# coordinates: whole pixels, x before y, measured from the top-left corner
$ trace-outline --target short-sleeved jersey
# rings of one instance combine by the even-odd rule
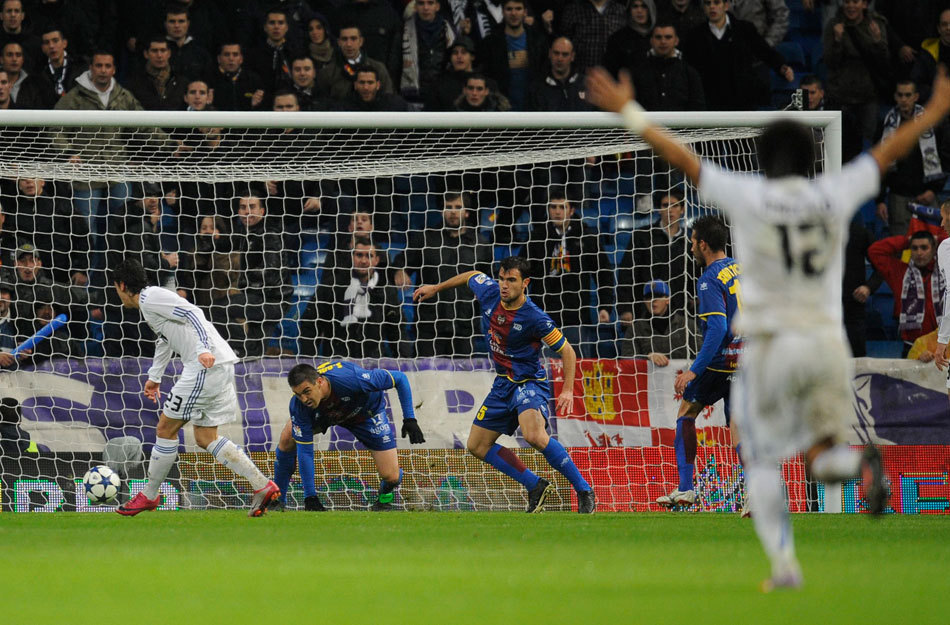
[[[741,339],[736,336],[732,329],[733,321],[741,306],[741,295],[739,277],[741,272],[739,264],[733,258],[727,257],[709,264],[697,283],[698,303],[698,314],[704,339],[708,322],[711,316],[718,315],[725,316],[727,331],[710,362],[706,368],[710,370],[731,372],[737,368],[738,357],[741,350]]]
[[[160,379],[172,352],[179,355],[186,369],[191,368],[203,368],[197,359],[200,354],[209,352],[214,356],[216,364],[225,364],[237,362],[238,358],[226,341],[221,337],[199,308],[170,290],[159,287],[147,287],[139,293],[139,306],[142,317],[158,337],[154,367],[155,371],[150,371],[150,379]]]
[[[540,361],[541,344],[546,344],[556,351],[560,351],[566,342],[561,332],[550,317],[529,299],[519,308],[512,310],[507,309],[502,305],[498,283],[483,273],[479,273],[469,278],[468,284],[480,304],[482,314],[489,327],[486,337],[492,359],[497,373],[515,382],[547,379]]]
[[[351,363],[330,361],[321,365],[316,370],[330,383],[330,395],[321,402],[317,408],[310,408],[295,396],[290,400],[290,411],[293,438],[299,442],[311,442],[315,433],[324,433],[333,425],[347,426],[359,424],[381,412],[385,406],[385,390],[395,387],[395,382],[391,373],[384,369],[365,370]]]
[[[840,323],[844,240],[851,217],[859,206],[877,194],[880,182],[879,168],[872,156],[864,154],[842,168],[840,172],[826,173],[813,180],[795,176],[771,179],[756,175],[729,172],[706,160],[701,163],[699,190],[703,198],[729,214],[737,258],[743,262],[742,287],[742,309],[739,320],[741,334],[772,333],[788,328],[802,328]]]
[[[943,315],[939,321],[938,336],[938,341],[943,344],[950,342],[950,238],[943,240],[938,247],[937,259],[938,263],[938,270],[942,272],[944,280],[946,292],[944,301],[947,303],[944,306]]]

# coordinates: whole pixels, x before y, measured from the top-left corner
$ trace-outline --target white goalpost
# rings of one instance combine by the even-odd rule
[[[7,351],[61,313],[69,323],[20,362],[0,369],[3,446],[0,455],[0,507],[15,511],[94,510],[82,497],[81,477],[90,466],[105,462],[119,470],[132,494],[140,487],[159,409],[140,393],[156,340],[135,312],[122,309],[109,283],[108,268],[127,255],[141,259],[153,283],[177,291],[199,306],[243,359],[237,368],[241,415],[221,433],[243,446],[265,473],[271,473],[277,439],[288,418],[286,373],[295,364],[343,357],[370,367],[399,368],[410,377],[426,442],[422,447],[398,441],[405,477],[396,499],[401,508],[442,510],[509,510],[525,506],[521,487],[465,453],[465,436],[493,379],[478,308],[465,289],[419,306],[410,301],[413,288],[473,268],[491,272],[505,255],[524,255],[537,270],[528,293],[560,324],[581,354],[572,415],[551,419],[551,427],[597,492],[599,510],[649,510],[677,479],[672,445],[676,406],[671,380],[696,354],[694,269],[685,230],[694,218],[713,211],[689,184],[608,114],[312,113],[7,111],[0,114],[0,350]],[[756,171],[754,138],[768,122],[791,117],[815,129],[822,172],[841,168],[841,121],[839,112],[649,113],[706,157],[734,170]],[[165,509],[243,507],[250,489],[196,446],[190,428],[184,427],[177,468],[163,488]],[[328,508],[360,509],[372,500],[379,483],[370,457],[346,431],[335,429],[317,437],[317,488]],[[737,511],[743,496],[740,464],[731,449],[720,406],[698,419],[697,492],[701,511]],[[807,482],[800,460],[785,466],[792,510],[833,509],[837,497]],[[685,335],[649,322],[643,287],[656,279],[669,284],[672,311],[685,319]],[[559,488],[548,509],[571,510],[571,486],[517,436],[499,439]],[[661,198],[672,198],[682,211],[677,234],[657,249],[642,245],[662,210]],[[673,350],[668,367],[646,361],[645,346],[665,341]],[[568,235],[553,225],[549,205],[562,196],[568,207]],[[544,354],[555,396],[562,378],[559,361]],[[304,507],[299,477],[295,474],[288,505]],[[402,417],[394,392],[388,404],[397,429]],[[181,366],[171,365],[161,388],[167,393]]]

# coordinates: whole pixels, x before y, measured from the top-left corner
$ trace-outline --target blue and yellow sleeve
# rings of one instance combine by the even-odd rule
[[[546,319],[541,322],[539,329],[541,334],[541,341],[557,352],[561,351],[567,342],[563,334],[554,324],[550,319]]]
[[[478,273],[469,278],[468,285],[479,302],[483,304],[490,304],[497,303],[495,300],[500,298],[498,284],[487,275],[483,273]]]

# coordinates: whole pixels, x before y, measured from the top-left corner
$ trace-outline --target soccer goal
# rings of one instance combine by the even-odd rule
[[[6,352],[63,313],[69,322],[15,363],[10,357],[0,370],[2,507],[14,511],[94,510],[83,497],[82,476],[91,465],[110,464],[133,494],[140,487],[160,408],[141,394],[156,340],[135,310],[123,309],[109,282],[108,268],[125,256],[140,258],[154,284],[175,290],[200,307],[242,358],[237,368],[241,415],[221,432],[245,448],[265,473],[271,473],[275,446],[288,417],[287,372],[295,363],[343,358],[403,371],[410,377],[426,442],[422,447],[398,441],[404,477],[396,505],[432,510],[516,510],[524,507],[524,489],[464,452],[468,430],[494,378],[478,307],[466,289],[416,306],[412,289],[472,269],[491,272],[506,255],[524,255],[533,265],[529,295],[554,318],[581,356],[572,414],[549,423],[598,494],[599,510],[647,510],[675,484],[673,377],[696,354],[695,268],[685,233],[692,219],[709,212],[694,188],[606,114],[414,114],[8,111],[0,135],[0,277],[0,347]],[[821,171],[842,166],[839,113],[652,113],[705,157],[741,171],[756,171],[754,139],[766,122],[789,115],[815,128]],[[370,456],[347,431],[337,428],[317,437],[317,487],[328,508],[359,509],[371,502],[379,485]],[[188,426],[184,427],[177,468],[163,488],[163,509],[244,506],[250,489],[198,447]],[[743,495],[740,466],[731,447],[720,406],[699,417],[697,479],[700,511],[737,510]],[[786,464],[791,508],[800,511],[821,507],[822,490],[807,482],[801,461]],[[573,496],[569,484],[528,447],[517,452],[527,464],[558,487],[549,509],[570,510]],[[652,319],[646,300],[666,294],[670,311]],[[556,396],[563,378],[559,359],[544,361]],[[303,507],[302,491],[295,475],[288,504]],[[173,363],[163,379],[165,395],[182,369]],[[402,416],[394,394],[389,403],[397,431]],[[520,449],[525,443],[515,435],[499,441]],[[670,358],[663,366],[649,359],[651,352]]]

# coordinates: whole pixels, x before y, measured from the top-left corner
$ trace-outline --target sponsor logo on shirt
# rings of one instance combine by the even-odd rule
[[[480,284],[484,284],[488,278],[485,274],[478,274],[474,279],[476,283]]]
[[[699,290],[702,291],[708,290],[708,283],[704,282],[702,282],[699,287]]]
[[[369,373],[363,373],[362,376],[363,379],[367,379],[367,381],[371,377]]]
[[[513,329],[517,331],[521,331],[522,329],[522,325],[517,323],[516,322],[513,326]]]

